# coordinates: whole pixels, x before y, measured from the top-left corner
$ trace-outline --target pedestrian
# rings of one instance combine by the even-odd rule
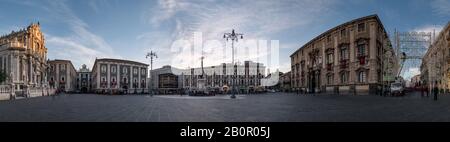
[[[438,97],[438,94],[439,90],[436,84],[433,89],[434,100],[437,101]],[[437,80],[436,83],[437,85]]]

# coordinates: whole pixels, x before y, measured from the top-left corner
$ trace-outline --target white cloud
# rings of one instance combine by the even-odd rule
[[[403,76],[405,80],[410,80],[412,77],[421,73],[419,68],[409,68],[404,74]]]
[[[448,0],[435,0],[431,2],[431,6],[434,13],[441,16],[450,16],[450,1]]]
[[[426,26],[422,26],[414,29],[412,31],[416,32],[420,32],[431,33],[433,37],[433,34],[437,37],[442,29],[443,29],[443,26],[441,25],[424,25]],[[429,38],[426,38],[426,40],[429,40]],[[430,39],[432,40],[435,38]]]
[[[230,2],[226,1],[217,2],[213,1],[196,1],[174,0],[167,0],[165,1],[160,1],[157,9],[161,12],[150,13],[151,24],[154,26],[171,21],[175,23],[174,31],[172,35],[167,35],[171,40],[166,41],[160,40],[156,37],[157,33],[147,33],[144,39],[154,42],[165,45],[170,45],[162,47],[170,47],[173,41],[180,39],[193,40],[193,32],[203,32],[203,41],[210,40],[216,40],[224,43],[224,39],[222,39],[223,33],[227,32],[231,32],[231,29],[236,29],[236,32],[240,32],[244,33],[244,39],[259,39],[272,40],[273,35],[292,28],[302,26],[307,26],[320,19],[315,15],[328,12],[334,3],[333,1],[317,0],[309,0],[297,1],[293,0],[279,1],[255,1],[239,0]],[[184,52],[172,52],[166,48],[161,51],[169,61],[165,64],[171,64],[171,60],[180,60],[172,65],[180,67],[184,67],[191,63],[196,63],[195,66],[199,66],[199,58],[200,52],[194,55]],[[215,52],[209,53],[205,61],[205,65],[216,65],[225,62],[230,62],[230,55],[226,58],[222,58],[224,53],[232,53],[228,47],[224,52],[220,49]],[[242,55],[236,55],[236,60],[243,61],[255,56],[264,57],[266,53],[257,54],[249,53]],[[297,43],[280,43],[282,48],[290,48]],[[144,35],[137,38],[142,39]]]
[[[413,31],[418,32],[422,32],[431,33],[435,32],[437,35],[443,28],[443,26],[441,25],[427,25],[423,26],[413,29]]]
[[[48,2],[48,12],[53,14],[56,18],[61,20],[68,25],[73,33],[71,35],[63,37],[53,35],[48,37],[47,38],[47,48],[51,48],[53,54],[49,53],[49,57],[72,60],[72,61],[76,67],[80,67],[82,63],[92,67],[95,58],[112,57],[120,58],[120,56],[115,53],[113,49],[102,37],[95,34],[88,30],[89,29],[88,24],[83,21],[76,15],[73,12],[66,4],[65,1],[57,0],[53,0]]]
[[[78,65],[86,64],[90,66],[92,66],[94,61],[91,57],[96,57],[105,56],[103,53],[87,47],[83,45],[78,43],[78,41],[74,41],[73,39],[69,38],[54,37],[49,35],[46,35],[47,38],[46,43],[47,41],[47,46],[51,46],[52,47],[48,54],[54,56],[56,60],[57,59],[69,59],[71,60],[73,64]]]

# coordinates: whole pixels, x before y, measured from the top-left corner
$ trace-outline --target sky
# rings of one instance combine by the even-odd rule
[[[229,42],[223,39],[223,33],[229,32],[233,29],[244,34],[244,39],[237,42],[249,40],[267,40],[270,46],[271,40],[278,40],[279,46],[279,55],[278,64],[270,63],[270,67],[284,72],[290,70],[290,55],[305,43],[329,29],[353,19],[374,14],[379,16],[387,31],[391,34],[396,30],[401,31],[438,31],[450,21],[450,0],[304,0],[260,0],[256,1],[244,0],[101,0],[0,0],[0,35],[7,34],[14,30],[24,28],[33,22],[40,22],[42,30],[45,36],[49,59],[69,59],[78,69],[83,63],[92,68],[95,58],[117,58],[137,61],[149,64],[149,60],[145,56],[148,51],[155,51],[159,57],[154,61],[153,68],[158,68],[166,65],[170,65],[181,68],[200,67],[200,56],[185,53],[184,48],[173,48],[174,42],[181,40],[192,40],[196,32],[200,32],[203,40],[215,40],[225,45],[216,49],[209,46],[204,62],[205,66],[214,65],[232,61],[229,57],[223,57],[222,54],[229,53]],[[253,52],[240,52],[235,54],[238,62],[246,60],[257,60],[262,56],[269,56],[266,54],[253,54]],[[418,74],[418,68],[411,68],[408,75]],[[182,47],[188,46],[184,43]]]

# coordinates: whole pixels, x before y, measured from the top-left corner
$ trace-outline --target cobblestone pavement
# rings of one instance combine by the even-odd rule
[[[0,101],[0,121],[62,121],[66,122],[81,121],[95,121],[132,122],[137,121],[166,122],[196,122],[200,121],[225,122],[243,121],[248,122],[260,122],[273,121],[277,122],[308,121],[422,121],[450,121],[450,96],[444,95],[440,96],[438,101],[433,101],[431,97],[421,97],[416,93],[401,97],[364,96],[338,95],[301,95],[281,93],[273,93],[275,94],[239,95],[237,99],[231,99],[227,96],[197,97],[173,95],[169,96],[119,95],[112,96],[87,94],[75,94],[32,98],[9,101]]]

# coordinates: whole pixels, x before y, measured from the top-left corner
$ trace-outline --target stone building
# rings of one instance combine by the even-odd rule
[[[322,92],[361,94],[375,93],[376,91],[381,89],[383,82],[383,73],[386,73],[383,67],[383,60],[387,58],[396,59],[390,41],[381,21],[377,15],[368,16],[356,19],[337,26],[321,34],[305,44],[291,55],[291,74],[292,78],[291,85],[295,90],[313,93]],[[387,50],[391,53],[386,57]]]
[[[205,83],[206,87],[210,88],[214,88],[217,90],[234,90],[240,93],[248,93],[253,92],[262,85],[261,82],[265,75],[265,67],[262,63],[258,63],[250,61],[244,61],[244,64],[236,64],[233,69],[233,65],[231,64],[222,63],[221,65],[205,67],[203,68],[206,81]],[[202,68],[189,68],[191,69],[182,70],[181,73],[182,84],[182,88],[186,90],[192,89],[199,88],[198,80],[202,74]],[[235,89],[232,88],[234,85]],[[234,77],[234,82],[232,81]]]
[[[280,85],[281,91],[285,92],[289,92],[292,91],[291,84],[291,71],[284,73],[281,75],[279,81],[280,79]]]
[[[150,88],[158,91],[159,94],[164,94],[181,93],[179,92],[182,87],[182,81],[180,76],[178,73],[182,70],[166,65],[161,68],[155,69],[152,70],[150,80],[151,80],[150,84]]]
[[[430,91],[432,87],[437,86],[443,92],[448,92],[450,87],[450,21],[442,30],[435,39],[432,44],[428,49],[426,53],[423,58],[421,68],[421,79],[422,83],[426,85]]]
[[[88,69],[84,63],[82,66],[83,67],[79,69],[77,73],[77,85],[76,87],[78,92],[83,93],[87,93],[91,91],[92,89],[91,80],[92,82],[91,73],[91,72],[89,68]]]
[[[180,91],[182,90],[186,91],[191,90],[195,90],[202,87],[199,82],[199,80],[202,80],[200,76],[203,74],[205,83],[204,84],[206,88],[214,89],[219,91],[230,90],[232,86],[233,80],[233,73],[235,76],[235,84],[236,91],[239,91],[241,93],[253,92],[256,88],[261,87],[261,81],[265,75],[265,67],[263,64],[250,61],[245,61],[244,64],[238,65],[233,68],[231,64],[227,64],[223,63],[221,65],[213,66],[203,67],[203,72],[201,67],[197,68],[184,69],[180,69],[169,66],[165,66],[161,68],[153,70],[151,74],[151,79],[153,83],[151,83],[152,88],[160,90],[160,92],[164,93]]]
[[[57,59],[53,60],[49,60],[48,62],[49,66],[48,75],[48,79],[50,87],[59,89],[60,91],[69,92],[73,92],[77,91],[76,84],[77,86],[77,72],[72,63],[70,60],[62,60]]]
[[[33,23],[26,28],[18,31],[12,31],[10,34],[1,36],[0,39],[0,70],[4,72],[8,77],[6,81],[1,83],[4,84],[13,85],[14,89],[18,91],[24,90],[24,88],[44,87],[47,83],[46,76],[47,62],[47,48],[45,47],[44,36],[40,29],[40,25],[38,22],[37,24]]]
[[[146,64],[134,61],[119,59],[101,58],[103,59],[96,59],[94,65],[92,69],[92,91],[99,93],[123,93],[148,93],[147,82],[147,75],[148,65]]]
[[[412,77],[410,83],[409,87],[420,87],[421,83],[421,79],[420,76],[421,78],[420,74],[418,75],[416,75]]]

